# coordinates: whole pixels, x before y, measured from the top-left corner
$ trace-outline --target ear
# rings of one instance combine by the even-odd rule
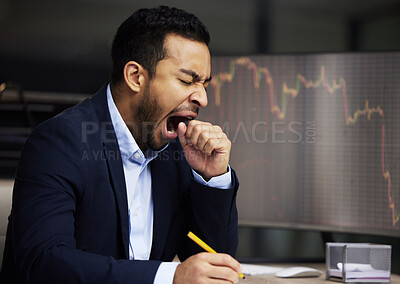
[[[141,91],[140,90],[144,88],[146,81],[147,76],[147,71],[138,63],[134,61],[130,61],[125,65],[124,70],[124,78],[126,83],[131,90],[137,93]]]

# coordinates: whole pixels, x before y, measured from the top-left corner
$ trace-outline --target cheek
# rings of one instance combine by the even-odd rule
[[[173,84],[169,83],[171,84],[167,84],[162,88],[158,88],[157,92],[158,100],[160,104],[161,107],[168,113],[175,109],[185,101],[189,95],[190,94],[182,85],[181,87],[179,83]]]

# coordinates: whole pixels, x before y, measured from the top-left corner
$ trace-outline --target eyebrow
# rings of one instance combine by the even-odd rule
[[[198,81],[202,81],[200,80],[204,77],[202,77],[197,73],[192,70],[183,68],[182,67],[179,71],[186,74],[190,76],[192,76],[193,80]],[[212,76],[209,77],[203,81],[205,82],[203,83],[207,83],[211,81],[212,80]]]

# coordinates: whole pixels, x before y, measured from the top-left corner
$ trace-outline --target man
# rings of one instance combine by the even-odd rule
[[[14,187],[12,211],[10,215],[1,278],[9,283],[232,283],[237,281],[241,266],[233,258],[237,245],[237,214],[235,200],[239,181],[228,165],[231,143],[219,127],[196,119],[199,109],[207,105],[206,87],[211,79],[210,54],[208,49],[209,35],[204,25],[193,15],[174,8],[161,7],[153,9],[142,9],[134,13],[120,26],[114,39],[112,48],[113,70],[110,84],[104,86],[91,98],[40,125],[32,134],[25,146],[21,156]],[[191,230],[221,254],[207,254],[186,236]],[[182,262],[171,262],[177,254]]]

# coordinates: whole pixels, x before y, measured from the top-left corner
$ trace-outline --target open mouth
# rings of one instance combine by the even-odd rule
[[[189,121],[193,119],[193,117],[189,116],[183,116],[175,115],[177,116],[172,116],[167,119],[167,131],[171,134],[177,132],[179,123],[182,122],[183,122],[187,125]]]

